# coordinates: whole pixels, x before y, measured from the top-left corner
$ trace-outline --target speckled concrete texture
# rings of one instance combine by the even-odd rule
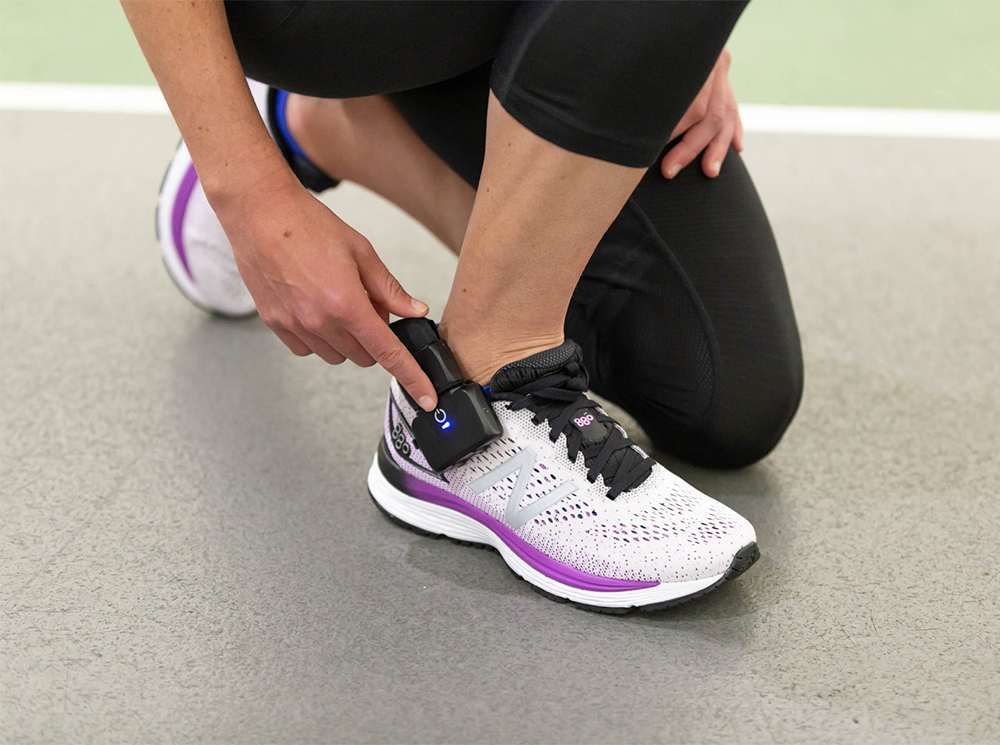
[[[292,357],[257,320],[227,322],[206,317],[180,297],[163,272],[153,237],[154,195],[177,134],[166,117],[3,112],[0,116],[0,270],[2,313],[2,503],[0,740],[13,743],[72,742],[997,742],[1000,738],[1000,461],[1000,142],[748,135],[746,154],[782,246],[803,336],[808,384],[800,413],[777,452],[754,468],[722,474],[663,461],[746,516],[756,525],[763,558],[749,573],[701,600],[665,612],[614,618],[551,603],[513,578],[497,555],[417,536],[388,523],[369,502],[363,481],[380,432],[386,374]],[[407,288],[441,311],[455,262],[429,235],[387,204],[357,188],[343,187],[327,197],[340,214],[369,237]]]

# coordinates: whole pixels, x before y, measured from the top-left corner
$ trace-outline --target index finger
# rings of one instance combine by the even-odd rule
[[[437,405],[437,394],[430,380],[407,349],[373,308],[370,313],[366,313],[356,328],[351,329],[356,339],[375,361],[393,375],[419,406],[426,411],[433,411]]]

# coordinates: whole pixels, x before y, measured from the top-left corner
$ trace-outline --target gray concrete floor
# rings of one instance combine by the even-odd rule
[[[764,558],[747,575],[705,598],[666,612],[615,619],[551,603],[514,580],[496,555],[402,532],[382,518],[366,497],[364,479],[380,430],[386,374],[291,357],[258,321],[226,322],[205,317],[178,295],[160,267],[152,232],[154,195],[177,135],[166,117],[0,113],[2,240],[2,731],[5,742],[480,742],[1000,742],[1000,549],[1000,247],[1000,143],[754,135],[747,138],[747,155],[782,245],[804,340],[808,386],[800,413],[778,450],[763,463],[740,472],[717,473],[666,462],[698,486],[744,513],[756,526]],[[406,286],[441,310],[454,262],[425,232],[375,197],[348,186],[330,195],[331,205],[371,239]]]

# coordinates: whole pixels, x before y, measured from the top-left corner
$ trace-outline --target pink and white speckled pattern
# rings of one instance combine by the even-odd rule
[[[756,540],[751,523],[722,504],[706,496],[658,464],[642,484],[610,501],[601,475],[593,485],[587,481],[583,455],[579,453],[575,462],[569,461],[564,434],[552,444],[548,424],[534,425],[529,410],[511,412],[503,401],[492,404],[505,430],[501,438],[465,461],[444,471],[441,478],[431,473],[407,426],[416,414],[393,379],[386,413],[385,436],[394,460],[408,474],[454,494],[502,522],[517,474],[509,476],[477,495],[468,485],[496,468],[524,448],[531,448],[537,459],[519,509],[569,480],[578,490],[515,531],[523,540],[560,562],[595,575],[633,581],[678,582],[718,576],[726,571],[737,551]],[[407,448],[414,464],[401,457],[393,443],[394,437]],[[402,414],[406,427],[397,419]]]

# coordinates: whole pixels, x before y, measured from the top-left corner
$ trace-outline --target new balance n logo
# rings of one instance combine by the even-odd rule
[[[530,479],[537,457],[535,453],[528,448],[524,448],[495,469],[469,484],[474,493],[481,494],[512,474],[517,473],[517,477],[507,503],[505,515],[506,522],[515,530],[577,491],[577,485],[570,481],[566,481],[522,508],[518,509]]]

